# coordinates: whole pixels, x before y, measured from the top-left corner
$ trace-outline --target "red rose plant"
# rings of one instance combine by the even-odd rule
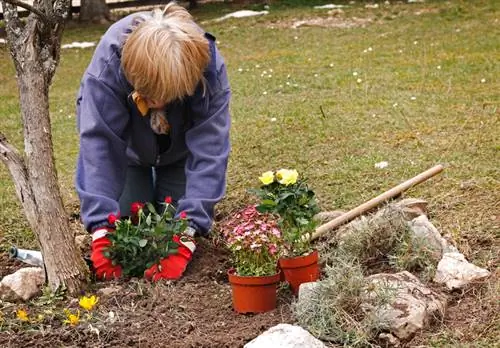
[[[136,202],[131,205],[131,216],[125,220],[111,214],[108,218],[108,222],[115,228],[113,232],[107,234],[108,244],[104,249],[103,256],[110,260],[113,266],[119,267],[121,274],[127,277],[145,277],[155,281],[161,279],[179,279],[191,258],[194,247],[194,241],[182,236],[188,225],[187,213],[181,212],[176,219],[171,197],[166,197],[162,207],[162,212],[157,212],[153,204]]]

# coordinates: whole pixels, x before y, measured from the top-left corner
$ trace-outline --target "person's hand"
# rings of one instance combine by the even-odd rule
[[[155,282],[162,279],[169,280],[177,280],[181,278],[188,264],[189,263],[196,248],[195,242],[193,238],[185,235],[180,236],[176,235],[171,239],[178,244],[178,251],[176,254],[170,255],[160,260],[159,264],[154,264],[153,266],[146,270],[144,274],[146,278]]]
[[[113,265],[112,261],[104,256],[104,249],[111,245],[111,241],[107,238],[107,234],[112,232],[112,229],[102,228],[93,232],[92,237],[92,250],[90,259],[91,259],[94,269],[95,274],[98,279],[109,280],[120,277],[122,272],[121,267]]]

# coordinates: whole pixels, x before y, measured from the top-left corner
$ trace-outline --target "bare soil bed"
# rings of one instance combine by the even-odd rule
[[[143,347],[163,346],[176,347],[240,347],[267,329],[279,323],[292,321],[290,306],[292,294],[286,289],[280,289],[278,308],[272,312],[256,315],[242,315],[235,313],[232,309],[230,287],[227,280],[226,272],[229,266],[227,253],[206,240],[202,240],[183,279],[178,282],[169,284],[165,283],[152,284],[142,280],[133,279],[128,281],[97,283],[89,293],[96,294],[100,297],[98,308],[94,314],[94,318],[73,328],[63,324],[60,318],[45,319],[42,326],[29,331],[26,327],[12,327],[0,333],[0,347],[46,347],[50,346],[95,347],[122,347],[126,346]],[[11,272],[21,264],[2,257],[0,261],[0,269],[3,276]],[[78,305],[77,300],[70,300],[58,305],[59,312],[64,308],[76,309]],[[14,319],[15,314],[4,311],[6,317]]]

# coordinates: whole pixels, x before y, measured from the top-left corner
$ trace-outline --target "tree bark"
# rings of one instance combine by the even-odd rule
[[[79,20],[83,22],[90,21],[97,22],[101,22],[105,20],[110,20],[110,12],[105,0],[81,0],[81,4],[80,11]]]
[[[72,294],[77,294],[85,285],[88,279],[88,268],[77,250],[60,194],[54,160],[49,109],[49,86],[59,61],[60,40],[63,26],[62,20],[69,9],[69,1],[47,1],[53,5],[38,8],[46,17],[34,14],[30,15],[26,24],[22,24],[14,7],[6,0],[1,2],[4,10],[8,41],[16,70],[20,99],[20,106],[24,132],[25,157],[23,158],[7,141],[4,136],[0,136],[0,158],[8,167],[29,224],[37,237],[41,248],[49,285],[54,290],[64,287]],[[39,2],[34,2],[38,7],[43,5]]]

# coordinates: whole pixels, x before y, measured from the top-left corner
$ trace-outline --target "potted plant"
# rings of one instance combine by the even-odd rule
[[[278,223],[283,236],[284,244],[282,255],[278,261],[285,280],[289,283],[293,292],[297,295],[300,284],[317,280],[319,276],[318,253],[311,244],[310,238],[316,226],[313,216],[319,212],[314,192],[308,186],[305,180],[300,180],[297,170],[292,169],[281,169],[275,172],[269,171],[262,174],[259,178],[261,185],[259,189],[250,190],[260,198],[260,203],[257,207],[258,212],[273,213],[279,216]]]
[[[171,197],[166,197],[163,203],[162,212],[158,213],[152,203],[145,204],[138,202],[133,203],[131,209],[131,216],[126,219],[121,219],[113,214],[108,217],[108,222],[113,225],[115,229],[114,233],[107,234],[111,244],[104,252],[104,256],[112,260],[113,264],[122,266],[122,275],[130,277],[142,277],[145,271],[156,263],[167,256],[178,252],[178,244],[172,240],[175,235],[180,235],[186,228],[188,224],[186,213],[181,213],[179,219],[174,219],[175,211]]]
[[[233,308],[239,313],[257,313],[266,312],[276,308],[276,289],[280,279],[280,274],[277,265],[281,238],[281,234],[275,217],[270,214],[262,214],[257,211],[255,206],[249,206],[242,211],[234,215],[230,221],[223,226],[222,233],[226,244],[232,255],[233,267],[227,272],[232,291]]]

